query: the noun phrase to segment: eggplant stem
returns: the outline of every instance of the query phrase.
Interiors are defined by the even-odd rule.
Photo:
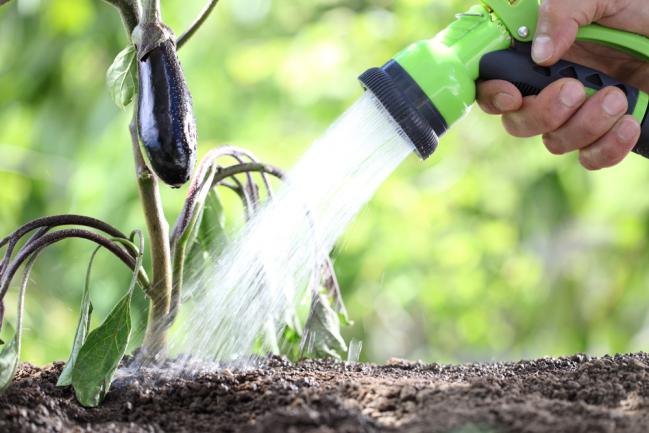
[[[143,345],[147,358],[156,357],[164,353],[167,345],[166,331],[167,325],[167,318],[171,308],[172,280],[171,250],[169,240],[169,227],[162,206],[157,178],[146,164],[140,148],[137,129],[137,106],[136,104],[129,129],[131,137],[138,186],[148,233],[152,263],[152,273],[148,319]]]
[[[143,23],[156,23],[160,22],[160,0],[142,0],[143,10],[140,21]]]

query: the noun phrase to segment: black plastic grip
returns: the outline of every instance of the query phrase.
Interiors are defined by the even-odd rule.
[[[519,44],[517,47],[490,53],[484,56],[480,62],[479,79],[484,80],[496,79],[508,81],[515,85],[524,96],[537,95],[546,87],[557,80],[564,78],[573,78],[578,80],[587,87],[597,91],[605,87],[614,86],[622,90],[627,97],[628,103],[628,114],[632,114],[635,110],[640,92],[637,88],[624,83],[594,69],[571,62],[562,60],[551,66],[547,67],[537,65],[532,59],[530,53],[530,44]],[[645,111],[645,117],[641,123],[642,129],[641,136],[633,151],[649,159],[649,121]]]

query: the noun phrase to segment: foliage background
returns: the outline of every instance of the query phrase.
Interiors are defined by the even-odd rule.
[[[345,335],[364,341],[362,359],[382,362],[391,356],[429,361],[502,360],[586,352],[595,354],[646,349],[649,344],[647,309],[649,205],[647,161],[633,155],[618,167],[591,174],[580,168],[574,156],[554,157],[545,152],[539,139],[520,140],[507,137],[498,121],[475,110],[443,140],[438,152],[425,164],[412,155],[385,184],[347,232],[336,251],[336,267],[354,324]],[[409,42],[432,36],[472,2],[456,0],[229,0],[219,5],[207,24],[180,54],[195,103],[201,151],[226,143],[247,147],[269,162],[287,168],[361,92],[355,77],[370,66],[380,65]],[[102,218],[126,231],[144,226],[137,199],[127,127],[130,113],[117,110],[110,99],[104,81],[105,71],[126,41],[117,12],[99,0],[16,0],[0,9],[0,233],[7,233],[26,220],[49,214],[80,213]],[[28,295],[23,358],[39,364],[66,358],[72,341],[85,267],[92,247],[80,241],[70,241],[41,256]],[[127,286],[129,274],[106,255],[95,268],[92,295],[97,318],[104,316]],[[164,20],[179,34],[202,8],[202,1],[162,1]],[[164,189],[167,216],[172,222],[178,213],[184,192]],[[9,317],[14,318],[15,293],[8,298]]]

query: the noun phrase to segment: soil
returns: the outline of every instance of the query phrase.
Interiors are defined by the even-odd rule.
[[[411,433],[456,432],[515,432],[554,433],[649,432],[649,355],[643,353],[592,358],[586,355],[515,363],[479,364],[448,366],[391,360],[387,365],[347,364],[330,361],[306,361],[294,364],[280,358],[267,359],[259,369],[239,371],[224,370],[196,374],[191,377],[166,377],[155,371],[141,371],[136,377],[117,379],[102,406],[86,410],[77,404],[71,389],[54,386],[63,363],[55,363],[42,369],[22,363],[15,382],[0,398],[0,432],[236,432],[265,433],[402,432]]]

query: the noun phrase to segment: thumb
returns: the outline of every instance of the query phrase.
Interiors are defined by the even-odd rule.
[[[538,23],[532,49],[532,58],[538,64],[546,66],[556,63],[574,43],[579,27],[589,24],[598,19],[598,10],[602,9],[603,0],[544,0],[540,6]]]

